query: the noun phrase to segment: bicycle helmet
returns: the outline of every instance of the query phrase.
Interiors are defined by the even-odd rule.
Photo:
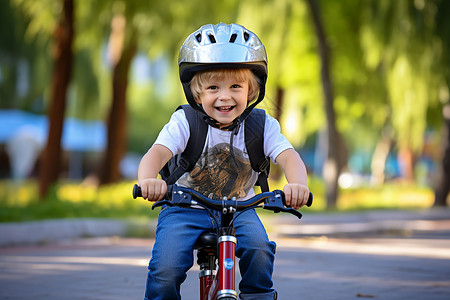
[[[203,26],[188,36],[181,47],[178,60],[180,78],[188,103],[195,109],[203,113],[203,109],[195,101],[192,93],[190,89],[190,82],[196,72],[207,70],[230,68],[250,68],[259,79],[260,89],[257,100],[244,111],[237,123],[241,123],[255,106],[264,99],[265,87],[267,79],[267,57],[264,45],[256,35],[242,26],[237,24],[228,24],[220,23],[216,25],[210,24]]]

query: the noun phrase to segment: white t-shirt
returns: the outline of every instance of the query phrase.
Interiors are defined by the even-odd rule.
[[[243,126],[234,138],[233,144],[235,160],[231,157],[230,148],[230,139],[231,131],[224,131],[208,125],[208,131],[203,151],[193,170],[182,175],[175,184],[193,189],[212,199],[221,199],[225,196],[229,198],[234,197],[244,200],[254,196],[253,187],[257,180],[258,173],[253,171],[245,145]],[[188,121],[183,110],[180,109],[173,113],[169,122],[164,126],[155,142],[168,148],[174,155],[182,153],[186,147],[190,134]],[[264,137],[264,152],[274,163],[277,156],[282,152],[293,147],[280,131],[280,126],[277,120],[266,114]]]

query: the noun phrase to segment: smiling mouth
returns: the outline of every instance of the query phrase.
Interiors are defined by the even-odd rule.
[[[220,107],[216,107],[217,110],[221,112],[228,112],[232,110],[232,108],[233,110],[235,106],[222,106]]]

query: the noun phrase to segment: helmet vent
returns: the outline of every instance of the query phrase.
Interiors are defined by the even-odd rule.
[[[199,32],[196,36],[195,34],[195,37],[198,43],[199,42],[200,43],[202,39],[202,36]]]
[[[246,31],[244,31],[244,34],[243,34],[245,42],[247,42],[248,41],[250,36],[248,32]]]
[[[231,35],[230,38],[229,42],[232,43],[234,43],[237,37],[237,34],[235,33]]]
[[[211,34],[208,35],[208,36],[211,42],[212,43],[216,43],[216,41],[215,37]]]

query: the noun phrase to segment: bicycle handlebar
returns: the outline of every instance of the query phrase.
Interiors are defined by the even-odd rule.
[[[282,212],[290,213],[296,216],[300,219],[302,215],[300,212],[290,207],[287,207],[285,203],[285,196],[282,190],[275,190],[271,192],[266,192],[258,194],[249,199],[240,201],[232,199],[217,200],[211,199],[191,189],[174,185],[168,185],[167,193],[164,199],[153,204],[152,209],[156,207],[164,205],[184,207],[189,207],[200,204],[210,209],[221,211],[225,214],[244,210],[251,207],[255,207],[264,202],[262,208],[274,211],[275,213]],[[133,198],[142,197],[141,189],[136,183],[133,188]],[[306,206],[311,207],[313,200],[313,196],[311,192]]]

